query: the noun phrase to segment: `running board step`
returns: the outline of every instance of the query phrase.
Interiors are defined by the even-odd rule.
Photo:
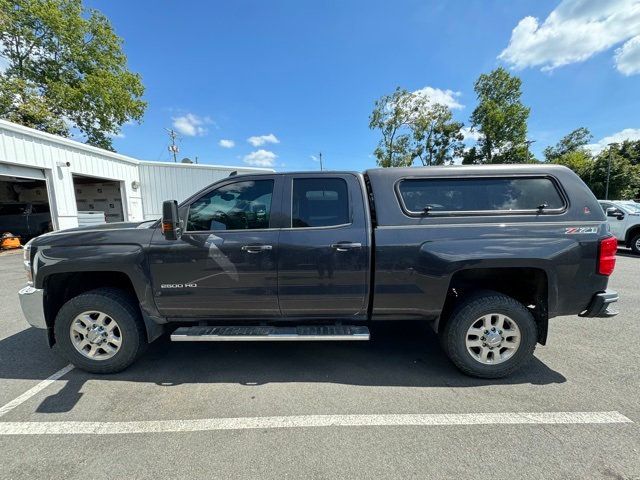
[[[171,334],[171,341],[364,341],[369,340],[370,336],[368,327],[362,326],[338,326],[330,325],[328,326],[206,326],[180,327]]]

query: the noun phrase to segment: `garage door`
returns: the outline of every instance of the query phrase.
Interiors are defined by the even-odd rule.
[[[0,176],[16,177],[27,178],[37,180],[45,180],[45,176],[42,170],[39,169],[0,163]]]

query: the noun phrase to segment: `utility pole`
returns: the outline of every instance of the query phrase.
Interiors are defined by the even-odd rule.
[[[177,145],[176,144],[176,140],[178,136],[174,130],[172,129],[166,129],[171,140],[171,144],[168,146],[168,150],[172,153],[174,161],[174,163],[177,163],[177,155],[179,151],[179,149]]]
[[[320,170],[323,171],[323,165],[322,156],[322,152],[319,152],[319,156]]]
[[[611,164],[612,154],[611,156],[612,148],[610,144],[609,146],[608,164],[607,169],[606,187],[605,194],[605,200],[608,200],[609,189],[610,177]]]

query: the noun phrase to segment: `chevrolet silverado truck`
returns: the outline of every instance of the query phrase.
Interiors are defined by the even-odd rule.
[[[23,312],[31,325],[45,330],[49,345],[79,368],[96,373],[119,372],[131,364],[151,342],[166,333],[174,341],[317,341],[368,340],[375,322],[407,320],[429,323],[440,338],[444,352],[463,373],[484,378],[498,378],[512,373],[531,358],[537,343],[546,344],[549,319],[560,316],[611,317],[618,295],[606,287],[614,268],[617,242],[608,229],[605,214],[590,190],[573,172],[562,166],[507,165],[372,169],[363,173],[343,172],[283,173],[231,176],[209,186],[181,203],[164,201],[162,220],[143,223],[119,223],[47,233],[29,242],[23,253],[29,284],[19,292]]]

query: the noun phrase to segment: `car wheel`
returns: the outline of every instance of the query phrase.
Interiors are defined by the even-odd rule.
[[[537,341],[537,328],[535,320],[530,312],[524,305],[512,298],[496,292],[485,292],[473,296],[458,305],[440,333],[443,347],[451,361],[465,374],[481,378],[500,378],[508,375],[520,368],[532,358]]]
[[[101,288],[78,295],[65,303],[56,316],[54,327],[56,346],[60,354],[79,369],[94,373],[115,373],[123,370],[133,363],[143,351],[146,345],[146,336],[139,309],[136,303],[127,293],[117,289]]]
[[[640,255],[640,233],[637,233],[631,240],[630,245],[631,249],[635,254]]]

